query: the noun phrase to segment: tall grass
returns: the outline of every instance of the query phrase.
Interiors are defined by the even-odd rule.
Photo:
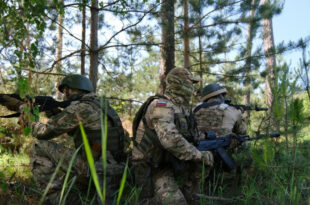
[[[82,137],[84,145],[86,155],[90,170],[91,176],[93,180],[97,193],[101,201],[103,202],[105,201],[99,181],[99,179],[96,171],[94,159],[92,155],[91,149],[89,143],[83,126],[81,122],[79,123]]]
[[[91,178],[93,182],[98,196],[102,204],[106,204],[107,180],[107,169],[108,165],[107,162],[107,147],[108,121],[107,112],[103,112],[103,109],[101,109],[100,118],[102,126],[101,132],[102,150],[102,157],[103,173],[97,173],[96,169],[95,162],[87,136],[81,121],[79,121],[79,126],[81,133],[82,138],[85,152],[91,175]],[[74,162],[83,144],[78,148],[77,148],[72,156],[68,166],[60,195],[59,205],[66,205],[66,199],[74,184],[76,180],[76,175],[69,180],[71,170]],[[123,173],[120,183],[120,187],[118,191],[118,195],[116,201],[117,205],[121,204],[121,200],[123,195],[127,178],[128,166],[128,158]],[[51,177],[49,182],[43,194],[39,203],[41,205],[44,201],[49,190],[56,176],[59,171],[65,157],[62,157],[57,166]],[[100,104],[102,108],[104,105],[104,110],[107,110],[108,108],[107,100],[100,97]],[[124,202],[126,205],[130,199],[131,201],[132,195],[136,194],[135,188],[132,188],[133,192],[129,195],[129,199]],[[87,198],[89,195],[91,182],[90,180],[89,184]],[[103,174],[103,178],[101,179],[98,174]]]
[[[48,185],[47,185],[43,194],[40,200],[39,205],[42,205],[47,194],[57,174],[63,162],[65,154],[64,156],[63,154],[63,156],[60,160],[56,168],[49,181]]]
[[[65,204],[66,198],[66,197],[70,191],[76,179],[76,177],[72,178],[71,183],[69,185],[69,189],[68,187],[67,194],[65,196],[64,200],[63,200],[65,189],[67,188],[67,184],[69,179],[69,175],[70,175],[73,163],[75,160],[80,149],[81,149],[82,145],[79,145],[81,146],[77,149],[75,151],[69,163],[69,164],[66,174],[63,184],[63,186],[61,192],[59,203],[59,205],[64,204]]]
[[[80,123],[80,127],[83,141],[87,158],[89,166],[91,172],[91,176],[95,186],[98,195],[102,203],[105,204],[106,202],[106,192],[107,183],[106,185],[107,179],[107,153],[106,155],[107,149],[107,145],[108,123],[108,119],[107,112],[103,112],[103,109],[100,108],[101,112],[100,116],[101,122],[102,126],[103,124],[103,129],[101,129],[102,154],[103,174],[103,186],[101,189],[100,177],[98,177],[98,172],[97,174],[96,169],[90,146],[85,131],[81,122]],[[128,162],[127,160],[121,181],[117,199],[117,204],[121,204],[120,203],[125,186],[126,180],[127,178]],[[104,105],[104,110],[108,110],[108,103],[106,99],[102,97],[100,98],[100,102],[101,108],[103,108]]]
[[[108,106],[106,98],[100,97],[100,108],[101,106],[100,113],[101,125],[103,125],[103,130],[101,126],[101,133],[102,150],[102,154],[103,172],[103,194],[102,192],[103,198],[103,204],[105,204],[106,198],[106,181],[107,161],[107,154],[106,156],[107,148],[107,141],[108,127],[108,123],[107,112]],[[102,109],[103,107],[105,111],[103,114],[103,109]]]

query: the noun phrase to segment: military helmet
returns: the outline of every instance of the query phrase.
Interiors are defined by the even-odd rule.
[[[169,79],[172,78],[176,77],[179,78],[186,80],[190,80],[192,83],[196,83],[202,80],[198,77],[193,76],[191,72],[188,69],[179,67],[176,67],[172,69],[167,75],[166,79],[167,83],[169,83]]]
[[[93,91],[93,87],[91,81],[86,77],[82,75],[76,74],[70,74],[62,79],[58,87],[59,91],[62,92],[63,92],[64,87],[66,86],[73,89],[77,89],[86,91],[91,92]]]
[[[205,101],[212,97],[216,96],[220,94],[226,94],[227,92],[226,88],[221,87],[219,84],[213,83],[215,84],[210,84],[204,87],[201,93],[200,92],[201,101]]]

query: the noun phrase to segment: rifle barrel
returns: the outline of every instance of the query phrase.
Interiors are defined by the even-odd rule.
[[[274,132],[269,134],[267,136],[267,134],[256,136],[258,137],[251,137],[248,135],[244,135],[240,136],[242,140],[243,138],[244,140],[245,141],[249,141],[256,140],[264,138],[276,138],[280,137],[280,133],[278,132]]]

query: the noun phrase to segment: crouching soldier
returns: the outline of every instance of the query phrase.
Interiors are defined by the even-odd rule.
[[[107,124],[108,130],[107,155],[108,164],[107,167],[107,204],[112,204],[114,196],[113,194],[117,191],[124,167],[123,160],[125,160],[123,153],[122,141],[124,136],[124,131],[119,117],[115,111],[109,105],[101,107],[100,100],[93,91],[92,85],[90,81],[87,77],[80,75],[67,75],[61,82],[58,88],[64,95],[65,100],[71,100],[71,104],[55,115],[51,116],[47,123],[35,122],[31,123],[33,136],[39,140],[32,145],[30,158],[33,175],[38,186],[44,189],[47,185],[59,162],[63,159],[60,168],[60,172],[52,183],[46,198],[45,204],[59,204],[59,199],[64,177],[74,152],[81,146],[81,148],[73,164],[70,176],[77,176],[76,184],[86,187],[89,181],[90,173],[83,145],[79,124],[81,122],[86,132],[87,137],[91,147],[94,160],[97,165],[97,169],[102,169],[101,162],[101,130],[104,129],[104,123],[101,122],[100,117],[101,109],[107,113],[108,119]],[[75,149],[68,148],[49,140],[62,135],[66,133],[74,139]],[[70,203],[79,204],[79,200]],[[98,173],[100,177],[103,174]],[[100,182],[102,185],[102,178]]]
[[[197,150],[193,144],[200,136],[192,117],[189,104],[194,90],[193,84],[200,80],[195,77],[185,68],[174,68],[167,74],[166,81],[167,86],[164,95],[158,95],[150,97],[142,106],[137,113],[133,123],[134,146],[132,154],[132,161],[135,171],[136,182],[138,186],[142,188],[140,197],[151,203],[158,204],[176,204],[180,205],[191,204],[199,204],[196,195],[200,193],[200,184],[202,180],[202,164],[209,166],[213,166],[213,157],[212,153],[207,151],[203,152]]]

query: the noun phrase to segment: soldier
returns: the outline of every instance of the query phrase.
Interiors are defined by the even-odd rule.
[[[174,68],[168,74],[166,78],[167,87],[164,95],[159,95],[151,97],[144,103],[138,112],[133,122],[134,146],[132,153],[132,161],[135,171],[136,183],[143,188],[139,198],[149,198],[147,201],[162,204],[174,204],[183,205],[197,202],[196,195],[200,193],[200,183],[202,180],[201,169],[202,162],[206,165],[213,166],[213,157],[212,153],[207,151],[204,152],[198,151],[192,143],[200,137],[192,117],[189,104],[194,90],[193,84],[200,80],[194,77],[186,68]]]
[[[59,162],[63,157],[63,162],[60,167],[63,174],[55,179],[51,185],[45,204],[58,204],[63,181],[63,176],[66,172],[70,161],[75,150],[63,146],[49,140],[66,133],[73,138],[76,149],[83,143],[79,126],[79,122],[82,123],[87,135],[92,151],[93,156],[96,164],[100,164],[101,154],[101,130],[105,124],[101,124],[100,115],[100,111],[101,107],[99,98],[93,92],[93,88],[90,81],[87,77],[80,75],[75,74],[64,77],[58,88],[64,95],[64,99],[72,101],[70,105],[57,114],[51,117],[47,123],[32,122],[32,135],[38,139],[31,148],[30,158],[33,175],[39,187],[45,188],[47,185]],[[108,125],[108,146],[107,157],[108,161],[107,176],[108,183],[107,198],[107,204],[112,204],[113,198],[113,192],[117,190],[119,183],[112,183],[111,180],[120,179],[123,171],[123,165],[121,165],[122,153],[122,141],[124,134],[120,119],[115,111],[109,106],[103,105],[103,108],[108,108],[107,112],[108,118],[107,127]],[[72,175],[78,176],[76,184],[88,183],[89,177],[88,163],[84,151],[79,151],[72,168]],[[102,166],[96,166],[97,168],[102,169]]]
[[[194,110],[194,112],[198,127],[201,132],[204,133],[208,131],[214,131],[217,136],[223,136],[233,134],[246,134],[246,127],[242,116],[242,112],[234,107],[227,104],[225,104],[225,95],[227,92],[226,88],[224,88],[217,84],[210,84],[205,86],[200,94],[202,103],[199,104]]]

